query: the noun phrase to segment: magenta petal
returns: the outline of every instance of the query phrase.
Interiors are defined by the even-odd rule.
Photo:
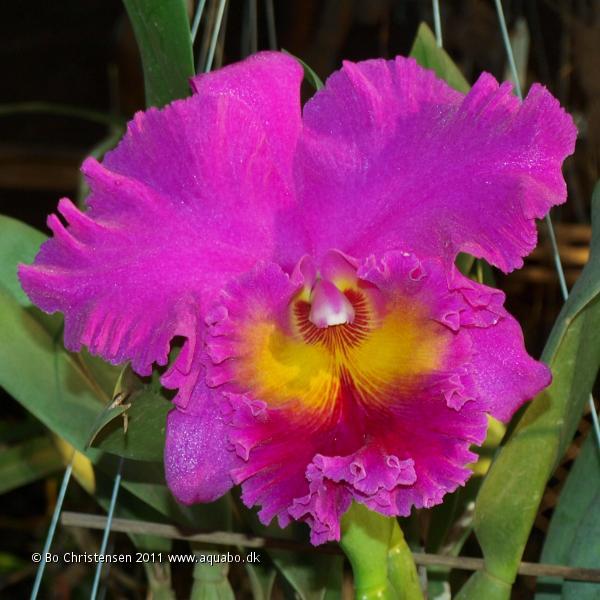
[[[300,124],[299,91],[301,71],[294,60],[270,53],[214,75],[206,75],[196,85],[201,93],[158,110],[137,114],[117,149],[107,155],[103,166],[89,158],[82,167],[90,185],[89,210],[83,213],[67,200],[62,200],[58,209],[68,224],[66,228],[55,215],[47,221],[55,237],[44,244],[33,266],[20,266],[21,284],[34,302],[46,312],[65,312],[65,345],[75,351],[83,344],[115,364],[130,359],[135,370],[148,375],[152,363],[166,364],[170,340],[175,336],[187,337],[193,354],[202,310],[231,276],[249,270],[256,261],[271,255],[274,243],[273,229],[277,211],[290,202],[291,163]],[[271,118],[271,104],[246,101],[248,77],[255,77],[254,87],[266,98],[277,81],[281,116],[287,119],[281,130]],[[273,66],[271,79],[264,74]],[[246,78],[235,74],[246,69]]]
[[[566,188],[561,173],[562,160],[573,151],[576,131],[571,118],[542,86],[534,85],[523,104],[513,95],[509,84],[500,85],[489,75],[483,74],[465,98],[412,60],[399,57],[394,61],[373,60],[355,64],[349,63],[329,78],[326,85],[306,105],[296,173],[299,196],[299,210],[288,217],[289,228],[281,234],[281,253],[284,258],[289,239],[306,238],[317,256],[334,247],[359,258],[397,248],[409,249],[419,255],[445,257],[449,264],[459,250],[483,257],[506,272],[519,266],[537,242],[534,219],[544,216],[551,206],[566,200]]]
[[[216,398],[204,398],[195,411],[185,412],[179,409],[173,410],[168,414],[165,451],[165,473],[168,486],[179,501],[188,504],[200,502],[210,502],[220,497],[234,485],[230,473],[241,461],[228,441],[226,421]],[[213,392],[215,397],[221,395]]]
[[[551,373],[548,367],[530,357],[525,349],[522,332],[518,323],[510,314],[506,314],[495,326],[484,328],[473,327],[468,330],[473,343],[472,375],[475,388],[483,408],[493,416],[504,422],[508,422],[514,413],[524,402],[533,398],[551,383]]]
[[[286,54],[278,52],[260,52],[249,57],[243,61],[229,65],[212,73],[199,75],[192,80],[192,86],[196,93],[202,96],[227,96],[248,106],[258,115],[261,124],[268,136],[266,142],[285,165],[286,169],[291,165],[291,160],[301,126],[300,99],[299,90],[303,75],[303,71],[297,60]]]

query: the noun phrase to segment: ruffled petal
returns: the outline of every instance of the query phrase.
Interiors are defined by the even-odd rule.
[[[306,250],[317,257],[333,246],[358,258],[400,247],[409,249],[420,256],[439,256],[450,264],[459,250],[483,257],[506,272],[522,265],[522,258],[532,250],[536,242],[535,218],[542,218],[552,206],[566,200],[566,187],[560,170],[563,159],[573,151],[576,132],[573,122],[545,88],[534,84],[523,104],[513,95],[510,84],[498,85],[491,75],[483,74],[466,97],[455,91],[411,59],[398,58],[394,61],[372,60],[355,64],[347,62],[304,107],[304,124],[296,170],[299,199],[297,210],[289,214],[281,233],[279,251],[285,264],[289,261],[290,240],[301,240]]]
[[[354,322],[322,329],[293,325],[309,311],[298,312],[314,272],[304,260],[291,278],[275,264],[266,264],[228,284],[216,308],[207,315],[207,384],[226,398],[230,408],[226,434],[241,462],[231,472],[232,479],[243,487],[242,499],[248,506],[261,505],[259,517],[265,524],[276,516],[283,527],[294,517],[310,524],[313,544],[339,538],[339,520],[353,499],[385,515],[408,515],[413,507],[430,507],[442,501],[445,494],[464,484],[472,473],[466,466],[477,457],[469,448],[484,441],[487,425],[487,413],[508,403],[511,411],[514,399],[497,399],[494,406],[480,392],[479,364],[473,364],[474,344],[470,332],[493,328],[506,318],[501,293],[457,279],[450,288],[445,268],[440,260],[421,260],[409,252],[392,252],[379,259],[371,257],[358,266],[355,277],[345,277],[371,298],[369,310],[383,310],[377,319],[364,319],[364,304],[348,291],[344,292],[355,308]],[[329,330],[339,346],[327,347]],[[520,403],[529,388],[521,381]],[[499,373],[495,374],[509,379],[515,372]],[[532,371],[523,371],[520,377],[527,378]],[[397,309],[402,319],[393,319]]]
[[[168,414],[164,460],[166,480],[169,487],[179,501],[188,504],[213,501],[225,494],[234,484],[230,472],[242,463],[228,437],[227,416],[223,414],[225,406],[222,402],[221,395],[208,388],[200,381],[194,385],[194,390],[184,409],[180,405]]]
[[[48,219],[55,237],[43,245],[33,266],[20,266],[21,284],[34,302],[47,312],[65,312],[65,345],[76,351],[83,344],[114,364],[130,359],[136,372],[149,374],[152,363],[166,364],[171,338],[181,335],[189,340],[180,360],[181,372],[188,371],[196,351],[201,312],[230,277],[252,268],[256,261],[271,255],[274,247],[274,224],[277,211],[290,202],[291,164],[300,124],[299,89],[302,72],[293,59],[269,52],[214,75],[205,75],[193,83],[200,93],[159,110],[153,109],[136,115],[118,148],[106,156],[103,166],[89,158],[82,169],[90,185],[89,210],[82,214],[68,199],[59,202],[59,212],[69,224],[66,228],[55,214]],[[266,98],[274,86],[278,89],[275,100],[282,105],[274,115]]]
[[[517,321],[503,307],[504,294],[495,289],[482,285],[455,273],[453,285],[464,296],[469,308],[461,314],[461,325],[471,338],[472,354],[470,361],[468,384],[480,407],[494,417],[507,423],[519,407],[526,401],[533,398],[551,383],[551,370],[544,364],[535,360],[527,353],[521,329]]]

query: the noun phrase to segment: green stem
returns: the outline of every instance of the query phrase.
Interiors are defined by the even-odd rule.
[[[190,600],[235,600],[234,593],[228,579],[229,566],[227,562],[219,559],[220,555],[214,551],[197,549],[195,553],[197,557],[197,561],[193,571],[193,578],[194,580],[190,596]]]
[[[388,556],[388,575],[390,582],[396,593],[396,598],[403,600],[423,600],[424,596],[421,587],[412,553],[406,542],[402,531],[397,521],[394,519]]]
[[[387,599],[391,600],[394,598],[388,579],[388,567],[387,560],[394,520],[368,510],[364,505],[353,503],[342,519],[342,534],[340,545],[350,561],[354,576],[355,596],[357,600]]]

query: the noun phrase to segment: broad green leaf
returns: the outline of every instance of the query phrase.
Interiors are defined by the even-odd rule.
[[[32,307],[31,303],[21,287],[17,277],[17,264],[22,263],[31,263],[38,251],[41,245],[47,238],[43,233],[17,220],[0,214],[0,284],[21,306]],[[56,335],[62,331],[62,316],[57,314],[48,315],[37,309],[31,307],[31,315],[45,326],[52,335]]]
[[[83,450],[91,427],[101,406],[102,393],[95,383],[87,377],[75,356],[63,350],[40,322],[32,316],[32,311],[20,306],[4,287],[0,287],[0,384],[29,411],[50,429],[65,439],[78,450]]]
[[[600,346],[597,333],[600,329],[600,297],[588,288],[594,285],[593,274],[597,273],[600,256],[600,194],[595,194],[593,201],[593,244],[590,259],[554,327],[541,359],[551,366],[554,375],[551,386],[538,395],[525,412],[510,438],[498,455],[485,479],[477,499],[475,515],[475,531],[485,557],[486,571],[475,573],[458,596],[458,600],[478,600],[482,598],[508,598],[547,481],[573,436],[597,374],[600,363]],[[572,305],[588,294],[593,298],[574,314]]]
[[[425,23],[421,23],[411,50],[410,55],[422,66],[432,70],[452,87],[461,92],[464,93],[469,92],[470,86],[458,68],[446,52],[441,48],[437,46],[434,34]]]
[[[581,543],[577,538],[581,529],[589,526],[589,531],[594,530],[594,524],[585,524],[589,506],[593,506],[596,498],[596,510],[600,505],[597,498],[600,493],[600,455],[594,433],[590,432],[581,449],[580,453],[575,461],[560,495],[558,503],[554,511],[540,560],[544,563],[600,568],[600,552],[597,548],[596,563],[590,565],[585,556],[580,557],[587,562],[578,562],[578,547]],[[535,600],[559,600],[563,595],[563,589],[566,584],[562,579],[539,578]],[[575,582],[567,584],[574,588],[581,587],[583,599],[585,587],[589,584]],[[584,542],[587,548],[594,548],[594,542],[591,538]],[[600,523],[600,510],[597,517]],[[596,583],[596,591],[600,590]]]
[[[128,410],[129,406],[128,404],[117,404],[111,403],[106,405],[98,415],[91,429],[90,434],[86,443],[86,448],[91,447],[99,433],[111,422],[124,414]]]
[[[28,264],[32,263],[41,245],[48,239],[43,233],[17,220],[0,214],[0,285],[16,300],[19,305],[27,308],[30,316],[39,322],[57,342],[58,346],[62,347],[58,339],[62,336],[62,327],[63,319],[61,314],[57,313],[49,315],[34,307],[22,289],[17,277],[17,267],[19,263]],[[98,386],[108,397],[114,387],[115,381],[120,369],[96,357],[91,356],[86,350],[82,350],[76,359],[90,380],[98,382]]]
[[[172,408],[172,404],[167,400],[158,394],[145,390],[134,394],[126,401],[132,405],[121,412],[126,412],[128,419],[127,432],[124,432],[123,421],[114,417],[122,411],[110,413],[111,421],[102,428],[95,439],[94,446],[108,452],[136,460],[153,461],[161,461],[163,456],[165,439],[166,418],[168,413]]]
[[[20,443],[7,449],[3,449],[0,453],[0,495],[7,492],[43,478],[60,470],[64,467],[62,459],[51,439],[47,436],[41,436]]]
[[[0,422],[0,445],[12,444],[41,435],[46,431],[41,423],[30,414],[23,420],[15,421],[8,419]]]
[[[86,448],[91,446],[99,433],[111,422],[119,416],[124,416],[130,406],[131,399],[132,395],[143,390],[144,386],[142,381],[132,370],[128,363],[120,371],[110,393],[111,402],[107,404],[99,414],[91,429]],[[126,420],[124,417],[123,421],[124,429]],[[134,459],[138,457],[132,456]]]
[[[102,392],[102,398],[111,399],[118,378],[123,366],[116,366],[106,362],[100,357],[91,355],[84,347],[76,356],[81,367],[89,379],[94,381],[97,386]]]
[[[0,282],[21,306],[31,306],[31,303],[22,289],[17,277],[17,265],[22,262],[31,264],[41,245],[47,238],[43,233],[11,217],[0,215]]]
[[[302,67],[304,71],[304,79],[317,91],[321,89],[324,85],[322,81],[313,69],[305,62],[303,60],[284,49],[282,49],[282,52],[290,56],[296,60]]]
[[[577,528],[576,533],[567,562],[572,565],[587,568],[600,568],[600,490],[595,496],[591,499],[582,516],[581,522]],[[598,600],[600,593],[600,583],[565,581],[562,600]],[[594,476],[598,478],[598,470]]]
[[[190,29],[185,0],[123,0],[136,37],[142,59],[147,105],[161,107],[175,99],[189,96],[189,78],[194,75],[194,69]]]

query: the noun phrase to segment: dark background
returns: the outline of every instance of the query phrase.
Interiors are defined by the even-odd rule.
[[[76,0],[12,2],[3,0],[0,27],[0,211],[44,230],[45,220],[61,196],[77,197],[79,184],[78,165],[108,134],[107,127],[78,118],[37,112],[17,113],[8,104],[36,101],[66,104],[126,118],[144,106],[143,82],[136,45],[120,0]],[[589,236],[589,198],[600,169],[600,3],[592,0],[506,0],[504,6],[510,33],[527,40],[525,92],[533,81],[543,82],[573,115],[580,131],[576,153],[565,165],[570,202],[553,212],[569,283],[573,283],[586,259]],[[277,43],[310,64],[323,79],[340,65],[342,59],[357,60],[408,54],[419,23],[424,20],[433,28],[431,2],[424,0],[274,0]],[[444,46],[471,83],[485,69],[500,79],[506,78],[506,60],[493,0],[441,1]],[[509,293],[508,307],[521,321],[531,353],[538,355],[562,303],[544,228],[540,227],[541,244],[522,271],[505,278],[495,273],[497,284]],[[0,551],[0,597],[13,598],[26,597],[31,581],[31,572],[12,583],[1,553],[21,555],[24,560],[41,544],[55,483],[45,481],[0,497],[2,536]],[[269,47],[265,2],[259,0],[254,36],[247,0],[230,0],[215,66],[238,60],[254,50]],[[550,499],[542,507],[528,551],[530,560],[534,560],[553,505]],[[3,421],[18,423],[24,419],[23,410],[5,394],[2,398]],[[57,579],[56,598],[71,597],[71,584]],[[534,581],[524,581],[519,596],[528,598]],[[80,508],[89,501],[75,492],[70,501]],[[203,31],[201,27],[194,52],[202,53]],[[216,2],[207,0],[207,17],[214,13]]]

